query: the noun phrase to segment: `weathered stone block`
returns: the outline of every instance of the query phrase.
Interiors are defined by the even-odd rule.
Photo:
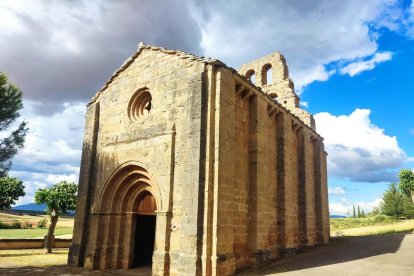
[[[244,268],[269,264],[278,257],[295,253],[296,248],[329,241],[326,160],[322,138],[316,133],[312,116],[299,107],[299,100],[289,77],[285,59],[280,53],[274,53],[243,66],[238,73],[217,60],[201,58],[182,52],[140,44],[137,52],[122,65],[88,104],[74,235],[69,256],[69,264],[95,269],[122,268],[126,269],[152,263],[152,275],[230,275]],[[256,86],[248,80],[256,72]]]

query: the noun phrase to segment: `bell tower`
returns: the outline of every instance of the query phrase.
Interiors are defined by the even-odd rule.
[[[313,116],[299,106],[300,99],[294,91],[294,85],[292,81],[289,77],[289,71],[284,56],[279,52],[275,52],[263,57],[262,57],[247,64],[242,65],[238,71],[240,74],[244,76],[274,100],[297,116],[306,124],[315,130],[315,124]]]

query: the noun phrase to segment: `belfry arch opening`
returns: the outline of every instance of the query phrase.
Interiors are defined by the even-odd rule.
[[[251,70],[248,70],[245,75],[246,79],[247,79],[253,83],[254,84],[256,84],[256,79],[255,72],[252,68]]]
[[[262,67],[262,85],[268,85],[272,84],[272,68],[271,64],[267,64]]]

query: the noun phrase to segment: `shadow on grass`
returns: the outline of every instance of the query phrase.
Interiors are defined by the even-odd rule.
[[[2,253],[2,251],[0,251],[0,257],[17,257],[38,256],[42,254],[43,254],[46,256],[54,257],[52,256],[55,255],[66,255],[68,254],[67,250],[66,252],[63,251],[59,252],[47,253],[49,254],[38,252],[18,253],[10,252],[6,253]],[[15,250],[18,251],[24,251],[22,250]]]
[[[28,266],[20,267],[16,267],[0,268],[0,275],[63,275],[124,275],[131,275],[146,276],[151,275],[151,267],[142,267],[129,270],[107,270],[103,271],[91,270],[75,267],[71,267],[64,265],[54,265],[56,266],[38,267]]]

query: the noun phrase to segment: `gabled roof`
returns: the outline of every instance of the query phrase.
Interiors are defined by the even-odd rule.
[[[188,59],[193,61],[222,66],[227,67],[224,63],[217,59],[196,56],[192,54],[177,50],[172,50],[157,46],[151,45],[147,45],[142,42],[139,42],[137,51],[128,58],[112,75],[107,81],[104,85],[96,94],[91,100],[93,103],[96,99],[109,85],[120,73],[127,69],[140,54],[144,51],[155,51],[164,53],[170,55],[174,55],[181,59]]]
[[[295,118],[311,129],[315,134],[323,139],[316,131],[304,123],[299,117],[282,105],[276,102],[268,95],[263,91],[261,87],[257,86],[250,80],[233,68],[228,66],[224,63],[217,59],[208,58],[201,56],[201,57],[188,53],[179,50],[175,50],[167,49],[162,47],[151,45],[147,45],[142,42],[139,42],[137,51],[126,60],[112,75],[105,84],[96,94],[91,100],[88,105],[96,101],[96,100],[100,95],[119,74],[128,68],[139,55],[144,51],[152,51],[161,52],[169,55],[173,55],[180,59],[188,59],[195,62],[199,62],[207,64],[215,65],[219,67],[223,67],[227,69],[240,79],[246,82],[250,86],[269,99],[280,108],[284,110],[293,117]]]

